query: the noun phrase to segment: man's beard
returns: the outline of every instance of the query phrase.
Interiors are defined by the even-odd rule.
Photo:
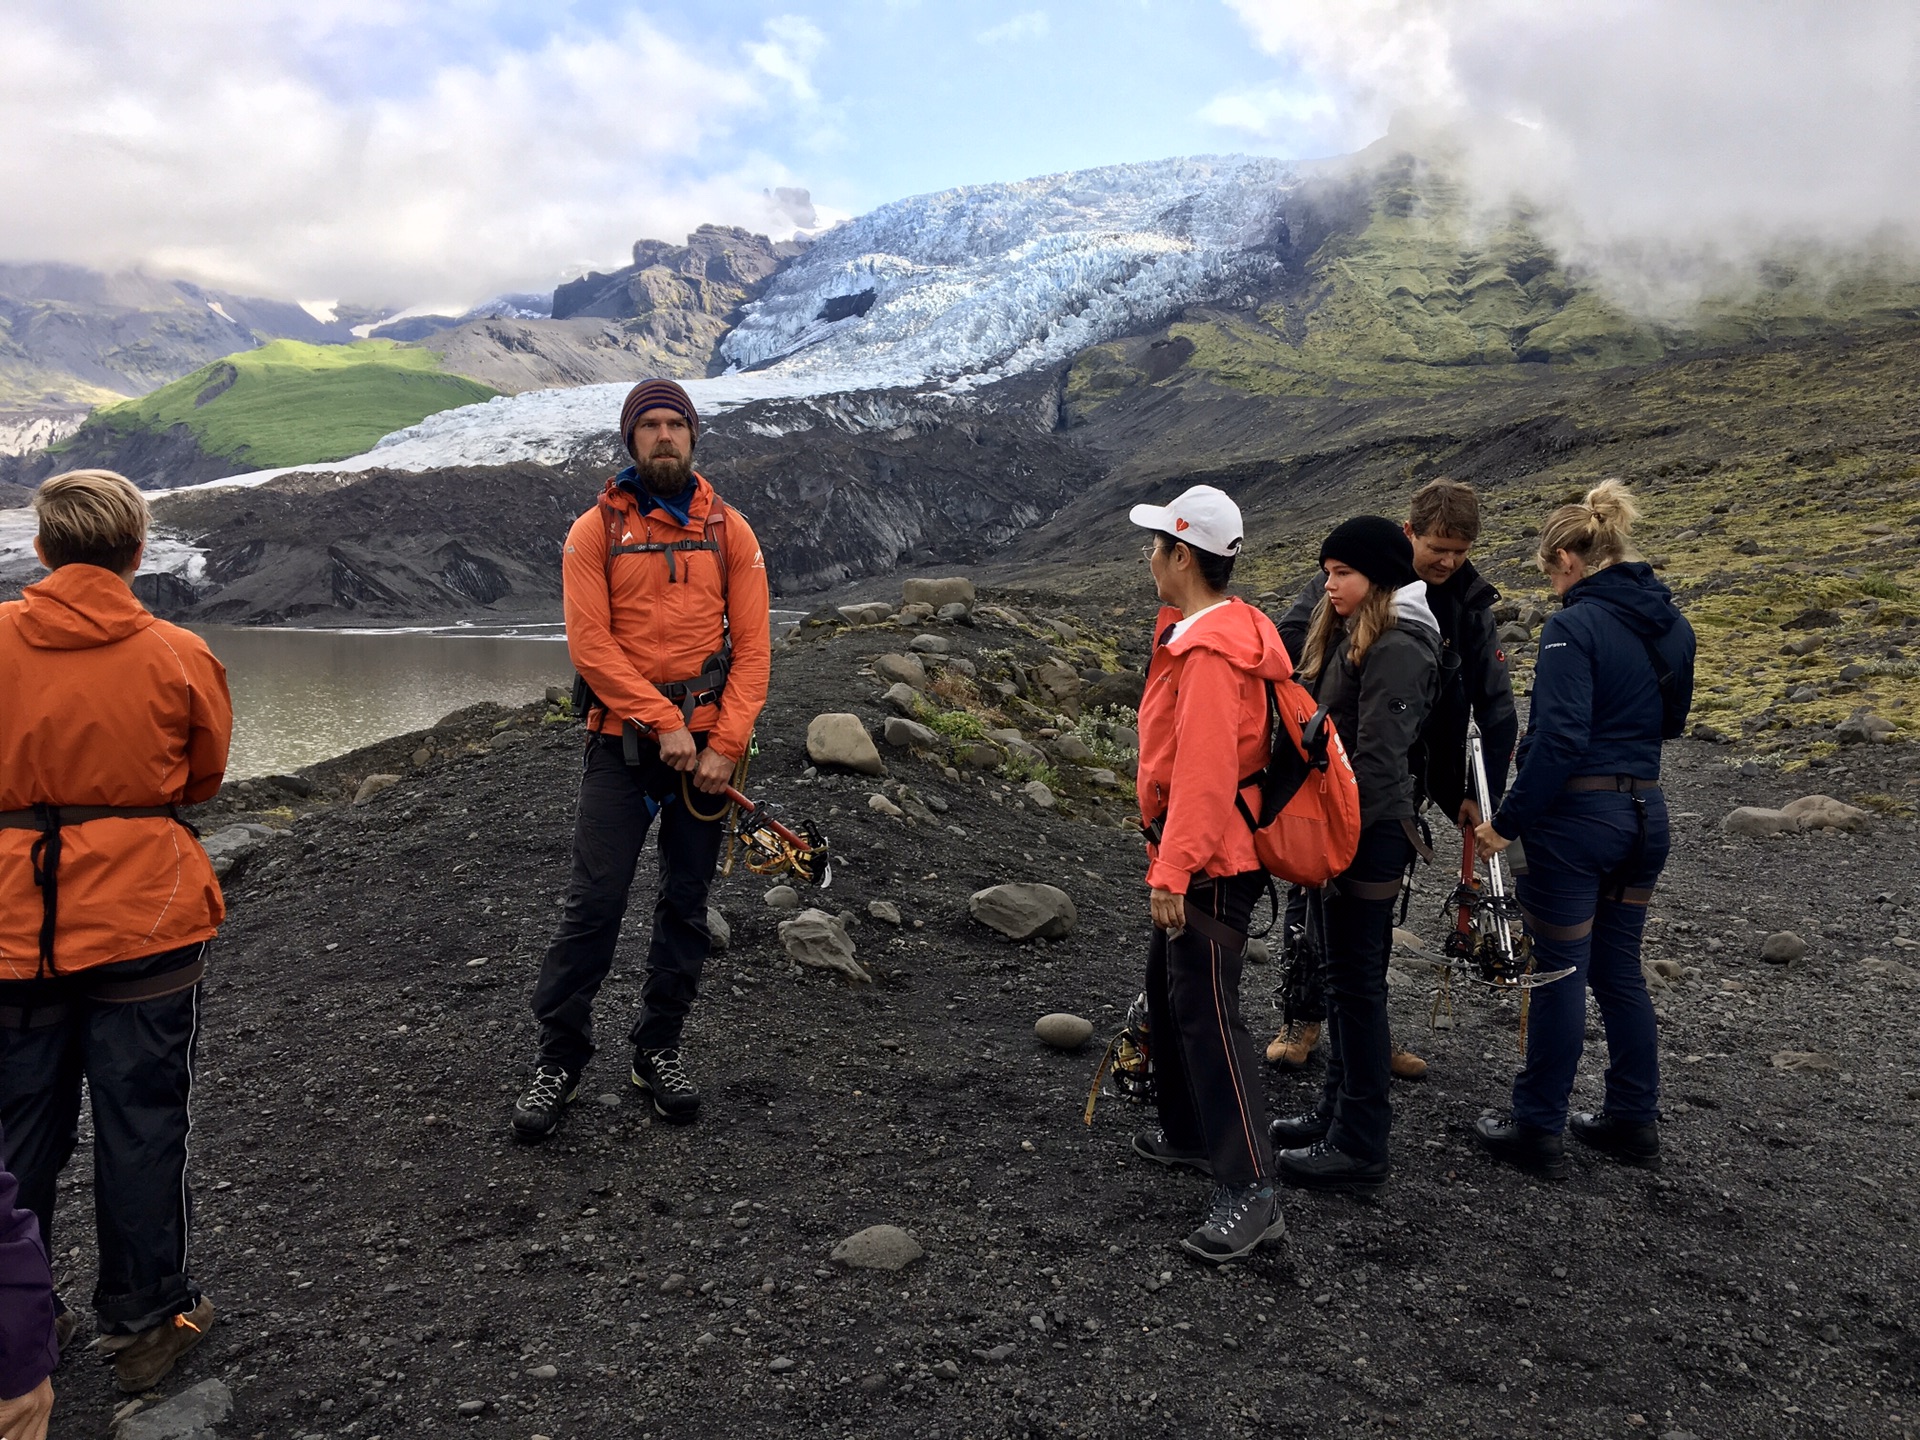
[[[673,498],[684,492],[693,473],[691,456],[683,460],[675,456],[657,456],[647,459],[636,459],[635,468],[639,477],[650,493],[665,498]]]

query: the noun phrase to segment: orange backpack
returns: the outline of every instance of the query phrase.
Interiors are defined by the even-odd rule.
[[[1262,799],[1257,817],[1241,794],[1235,804],[1252,832],[1256,855],[1268,873],[1294,884],[1316,889],[1344,871],[1353,862],[1361,830],[1357,781],[1343,745],[1325,707],[1317,707],[1311,693],[1295,680],[1266,681],[1269,718],[1269,760],[1265,768],[1240,782],[1241,792],[1258,785]]]

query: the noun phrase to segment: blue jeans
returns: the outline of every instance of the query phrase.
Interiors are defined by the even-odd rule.
[[[1658,1041],[1655,1017],[1642,972],[1640,954],[1647,907],[1671,846],[1664,794],[1655,789],[1636,796],[1615,792],[1565,792],[1523,836],[1527,869],[1517,877],[1517,891],[1538,970],[1573,967],[1575,973],[1532,992],[1526,1061],[1513,1087],[1512,1116],[1516,1121],[1558,1134],[1564,1128],[1572,1085],[1584,1045],[1587,988],[1591,988],[1604,1022],[1609,1060],[1605,1078],[1605,1112],[1624,1124],[1654,1123],[1658,1104]]]

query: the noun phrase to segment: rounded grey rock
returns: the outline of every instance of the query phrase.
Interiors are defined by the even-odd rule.
[[[1035,1023],[1035,1037],[1054,1049],[1068,1051],[1080,1048],[1093,1034],[1093,1022],[1083,1017],[1063,1012],[1044,1015]]]

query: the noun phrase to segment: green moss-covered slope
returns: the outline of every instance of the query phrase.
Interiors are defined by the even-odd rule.
[[[282,340],[219,360],[149,394],[97,412],[66,446],[93,449],[143,433],[163,434],[182,426],[206,455],[230,461],[235,469],[288,466],[342,458],[363,452],[384,435],[442,410],[490,398],[498,392],[469,378],[442,371],[432,351],[382,340],[324,346]]]
[[[1699,302],[1652,319],[1632,313],[1593,276],[1566,265],[1540,235],[1534,214],[1519,206],[1495,215],[1476,210],[1446,163],[1404,154],[1370,157],[1353,170],[1309,182],[1295,199],[1298,245],[1286,256],[1283,282],[1246,309],[1196,308],[1152,335],[1097,346],[1079,359],[1068,376],[1068,401],[1083,411],[1136,384],[1183,385],[1199,381],[1254,395],[1420,395],[1522,374],[1645,364],[1703,350],[1909,321],[1920,316],[1920,275],[1889,261],[1784,255],[1758,276],[1698,284]]]

